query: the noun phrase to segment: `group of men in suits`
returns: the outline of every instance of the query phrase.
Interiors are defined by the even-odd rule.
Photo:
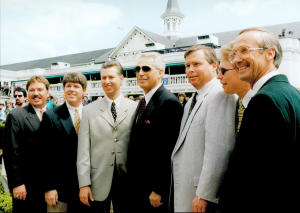
[[[81,73],[69,73],[64,76],[63,83],[66,102],[61,106],[48,110],[44,113],[49,86],[47,80],[40,76],[34,76],[27,83],[28,96],[30,104],[9,114],[5,129],[4,156],[10,189],[13,193],[14,212],[29,210],[55,212],[109,212],[111,203],[115,212],[225,212],[291,212],[297,210],[299,175],[296,169],[299,161],[298,152],[300,137],[300,95],[296,88],[292,87],[285,76],[278,73],[277,69],[281,63],[282,52],[278,39],[268,31],[257,28],[243,30],[236,40],[220,48],[221,62],[219,68],[215,51],[210,47],[199,45],[192,46],[184,54],[187,79],[197,91],[183,108],[178,99],[161,84],[165,67],[161,54],[156,53],[142,53],[134,70],[139,86],[144,90],[145,96],[137,103],[123,97],[120,90],[124,78],[122,65],[115,61],[106,62],[101,68],[101,83],[106,96],[84,107],[81,101],[86,90],[87,80]]]

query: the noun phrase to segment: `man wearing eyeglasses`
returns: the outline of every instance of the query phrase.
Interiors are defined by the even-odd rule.
[[[234,48],[230,59],[235,67],[239,70],[239,77],[250,84],[253,91],[253,95],[244,114],[242,123],[234,150],[230,158],[228,168],[220,196],[220,201],[224,208],[224,212],[296,212],[300,209],[298,203],[300,198],[299,191],[299,170],[300,116],[300,95],[296,88],[290,85],[286,76],[278,73],[278,69],[282,59],[282,51],[281,46],[276,36],[266,30],[258,28],[250,28],[242,31],[234,42]]]
[[[161,55],[157,53],[146,53],[142,54],[134,71],[136,75],[139,86],[144,90],[145,95],[140,101],[137,109],[132,127],[128,151],[128,156],[127,165],[129,181],[129,186],[131,197],[131,211],[136,212],[168,212],[168,197],[170,189],[170,178],[171,170],[170,159],[172,151],[177,139],[179,131],[181,118],[183,113],[183,108],[176,96],[167,90],[161,83],[165,68],[165,64]]]
[[[25,89],[23,88],[17,87],[14,92],[15,104],[16,108],[21,108],[27,105],[25,103],[26,96],[27,98],[27,93]]]
[[[217,211],[217,205],[218,201],[217,192],[224,173],[227,167],[227,162],[235,142],[235,109],[237,97],[234,95],[228,95],[224,93],[220,82],[216,79],[217,71],[217,59],[215,51],[209,47],[201,45],[196,45],[189,48],[184,54],[185,60],[186,74],[189,81],[197,91],[193,97],[188,102],[185,107],[178,139],[172,154],[172,171],[174,195],[174,208],[175,212],[213,212]]]

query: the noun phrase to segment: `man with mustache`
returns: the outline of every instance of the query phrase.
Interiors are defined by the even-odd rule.
[[[128,158],[127,165],[129,181],[129,187],[131,195],[131,207],[130,211],[137,212],[168,212],[168,197],[170,189],[170,176],[171,172],[170,157],[178,136],[183,108],[177,97],[165,88],[162,84],[162,80],[165,68],[165,64],[161,55],[157,53],[143,53],[139,59],[137,66],[134,70],[139,86],[145,91],[145,96],[140,100],[138,108],[135,114],[134,121],[132,128],[128,150]]]
[[[220,183],[227,166],[229,155],[233,148],[235,141],[235,109],[237,98],[235,95],[228,95],[224,93],[220,82],[216,79],[217,73],[217,59],[215,51],[209,47],[200,45],[196,45],[189,48],[184,54],[185,60],[186,74],[189,81],[197,91],[193,97],[188,102],[185,107],[178,139],[172,154],[172,173],[174,196],[174,208],[175,212],[216,212],[218,200],[217,194]]]
[[[14,92],[15,104],[16,108],[21,108],[27,105],[25,103],[26,96],[27,98],[27,93],[25,89],[23,88],[17,87]]]
[[[260,28],[250,28],[241,31],[234,43],[234,47],[229,59],[239,71],[239,78],[244,81],[249,82],[253,91],[253,96],[244,112],[243,121],[240,129],[235,147],[229,161],[228,168],[220,194],[220,201],[226,213],[249,212],[295,212],[299,211],[299,180],[300,178],[298,169],[299,165],[300,121],[300,95],[296,88],[290,85],[289,81],[285,75],[279,74],[278,69],[282,59],[282,49],[277,37],[268,31]]]
[[[32,76],[28,81],[26,86],[28,93],[29,105],[22,108],[12,110],[7,116],[4,134],[3,147],[3,154],[9,187],[13,197],[13,212],[44,212],[46,205],[42,194],[39,190],[36,161],[40,159],[34,158],[37,156],[39,145],[34,142],[42,143],[44,138],[37,138],[37,133],[43,113],[46,109],[46,101],[49,90],[49,81],[43,76]]]

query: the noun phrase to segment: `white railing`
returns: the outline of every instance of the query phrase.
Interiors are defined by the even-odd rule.
[[[95,82],[90,82],[90,87],[91,85],[90,89],[93,89],[102,88],[101,81],[93,81]]]
[[[137,79],[135,78],[129,78],[127,79],[126,80],[126,87],[134,87],[138,86]]]
[[[63,90],[63,85],[61,82],[60,84],[50,85],[50,90],[49,88],[50,92],[61,91]]]
[[[187,75],[171,75],[166,78],[168,78],[168,82],[167,85],[176,85],[189,84],[189,82],[186,76]]]

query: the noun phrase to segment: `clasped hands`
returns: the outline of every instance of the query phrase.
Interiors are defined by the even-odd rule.
[[[164,204],[162,203],[161,202],[161,197],[158,193],[157,195],[153,190],[151,194],[149,197],[150,202],[153,207],[158,207],[162,205]]]

